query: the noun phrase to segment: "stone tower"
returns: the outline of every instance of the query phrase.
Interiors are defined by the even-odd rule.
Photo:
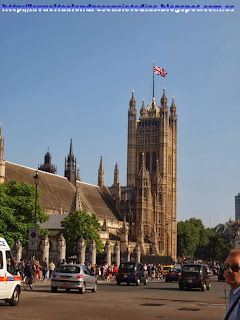
[[[40,165],[39,167],[38,165],[38,170],[44,171],[50,173],[56,174],[57,171],[56,166],[52,165],[52,158],[48,147],[48,150],[46,154],[45,155],[44,160],[44,164]]]
[[[65,171],[64,176],[74,185],[76,185],[76,173],[77,175],[76,168],[76,158],[74,157],[72,143],[72,138],[70,141],[70,150],[67,158],[67,160],[65,156]]]
[[[4,140],[2,136],[2,129],[0,126],[0,183],[4,183],[5,179],[5,169],[4,152]]]
[[[163,255],[167,255],[175,259],[177,252],[177,232],[176,209],[177,187],[177,119],[176,108],[173,97],[171,106],[169,111],[167,98],[165,94],[165,88],[163,88],[163,94],[158,107],[153,96],[150,106],[146,108],[143,99],[139,119],[137,119],[137,114],[136,101],[134,97],[134,90],[130,100],[128,114],[128,137],[127,160],[127,188],[135,187],[136,195],[135,221],[133,229],[133,234],[137,236],[140,229],[143,230],[145,239],[149,239],[154,226],[156,233],[159,253]]]

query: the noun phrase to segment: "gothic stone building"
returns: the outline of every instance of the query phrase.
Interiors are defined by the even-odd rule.
[[[70,143],[70,150],[68,156],[65,160],[65,168],[64,177],[56,175],[56,168],[51,162],[51,154],[47,151],[44,164],[38,167],[40,180],[39,189],[42,195],[40,201],[45,211],[50,218],[44,227],[49,229],[49,248],[51,257],[57,260],[58,254],[58,243],[57,234],[61,228],[61,222],[71,211],[82,210],[92,214],[96,214],[103,227],[100,235],[103,242],[109,245],[113,254],[114,244],[119,243],[122,256],[127,252],[129,258],[136,250],[136,246],[140,251],[142,261],[149,261],[151,257],[159,257],[160,261],[168,257],[172,260],[176,260],[177,250],[177,232],[176,209],[177,187],[177,120],[176,107],[173,99],[169,110],[164,88],[159,107],[153,98],[150,106],[145,107],[143,99],[139,120],[137,116],[136,102],[133,93],[129,104],[128,117],[127,173],[127,186],[121,186],[119,182],[119,171],[117,163],[114,172],[114,183],[110,188],[104,185],[104,172],[102,156],[98,172],[98,185],[91,185],[81,181],[73,152],[72,139]],[[0,129],[0,183],[12,180],[32,184],[36,169],[24,167],[4,160],[4,141]],[[41,242],[38,248],[41,252]]]

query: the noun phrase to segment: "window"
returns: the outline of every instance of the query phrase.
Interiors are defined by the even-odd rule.
[[[156,172],[156,152],[154,152],[152,156],[152,168],[153,172]]]
[[[17,273],[14,261],[12,256],[11,251],[6,251],[7,268],[7,271],[13,275],[17,275]]]
[[[0,269],[4,268],[3,267],[3,259],[2,252],[0,252]]]
[[[140,170],[142,163],[142,153],[140,153],[139,156],[139,170]]]
[[[86,267],[82,267],[84,273],[88,275],[92,275],[91,274],[90,270]]]
[[[150,173],[150,154],[151,153],[147,152],[146,157],[146,169],[149,170]]]
[[[63,265],[59,267],[57,271],[57,272],[62,273],[80,273],[80,267],[74,266],[65,266]]]

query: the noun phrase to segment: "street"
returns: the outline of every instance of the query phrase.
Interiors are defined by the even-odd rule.
[[[122,284],[118,287],[115,282],[100,281],[98,284],[98,290],[95,294],[87,290],[83,296],[76,291],[68,293],[64,290],[60,290],[56,293],[52,293],[49,280],[46,282],[38,281],[34,291],[22,291],[19,304],[15,307],[11,307],[2,301],[0,303],[0,308],[1,320],[10,319],[27,320],[54,319],[83,319],[87,320],[100,319],[111,319],[124,320],[129,319],[133,320],[138,319],[167,319],[171,320],[176,319],[180,320],[187,319],[222,319],[225,312],[225,282],[217,282],[216,277],[212,277],[211,290],[203,292],[198,289],[180,291],[177,282],[172,283],[158,282],[149,282],[146,287],[142,284],[139,286]],[[226,295],[228,298],[228,289]]]

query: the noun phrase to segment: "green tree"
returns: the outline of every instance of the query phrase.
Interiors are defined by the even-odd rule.
[[[204,247],[208,245],[209,241],[209,229],[205,229],[205,228],[201,220],[201,219],[192,218],[188,220],[187,219],[184,223],[183,221],[178,222],[177,228],[178,232],[177,236],[178,238],[178,253],[179,257],[186,256],[193,258],[200,258],[202,250],[202,247]]]
[[[0,185],[0,237],[4,237],[12,248],[18,239],[22,242],[23,246],[29,242],[29,228],[34,226],[35,208],[35,186],[24,183],[20,184],[15,181],[11,181]],[[40,227],[39,223],[45,222],[48,218],[39,202],[37,202],[37,210],[36,215],[39,232],[40,235],[47,235],[48,231]],[[40,196],[38,193],[38,199]]]
[[[208,250],[211,258],[218,261],[223,262],[225,261],[230,251],[230,250],[234,248],[234,246],[227,241],[227,237],[221,232],[218,232],[213,234],[210,240],[210,242],[208,246]]]
[[[101,226],[95,214],[91,215],[83,211],[74,211],[69,214],[61,223],[62,228],[61,232],[66,240],[67,246],[68,255],[73,255],[77,253],[77,244],[80,238],[83,237],[85,241],[87,246],[89,245],[89,241],[93,239],[95,240],[96,244],[97,253],[102,253],[103,245],[99,233]]]

